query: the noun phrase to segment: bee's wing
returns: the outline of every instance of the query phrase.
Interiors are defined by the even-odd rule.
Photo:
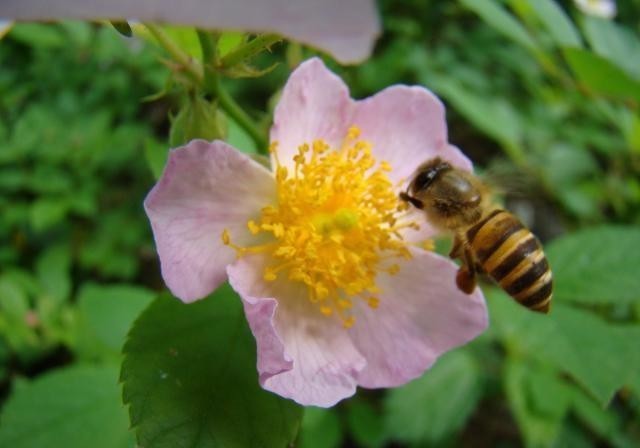
[[[498,203],[503,203],[509,199],[521,199],[531,197],[531,192],[540,188],[535,178],[529,173],[524,172],[506,161],[500,160],[491,163],[487,168],[482,169],[478,169],[477,174],[493,195]]]

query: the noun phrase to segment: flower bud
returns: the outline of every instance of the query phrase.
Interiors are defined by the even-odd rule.
[[[218,139],[223,140],[227,137],[227,126],[226,117],[219,111],[216,103],[208,101],[198,95],[189,95],[185,104],[172,121],[170,136],[170,146],[176,147],[196,138],[200,138],[209,141]]]

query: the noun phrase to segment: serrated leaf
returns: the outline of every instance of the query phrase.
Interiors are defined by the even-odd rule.
[[[605,303],[616,304],[640,301],[640,277],[637,269],[640,264],[640,252],[632,248],[640,248],[640,228],[608,226],[584,230],[558,239],[547,245],[545,249],[554,275],[554,301],[569,301],[592,304],[600,304]]]
[[[553,39],[557,45],[562,46],[581,47],[582,43],[579,34],[574,25],[562,8],[553,0],[525,0],[531,9]]]
[[[637,79],[640,79],[640,43],[640,39],[632,31],[617,23],[611,20],[589,16],[583,17],[583,29],[591,47],[595,53],[607,59],[618,66]]]
[[[640,102],[640,81],[634,79],[616,65],[604,58],[586,50],[574,48],[568,48],[564,50],[565,58],[578,79],[589,89],[595,93],[616,99],[626,100],[633,99]]]
[[[115,351],[121,351],[126,335],[134,321],[145,307],[149,305],[157,294],[144,288],[131,285],[101,285],[91,283],[83,285],[78,296],[78,306],[91,332],[105,345]]]
[[[130,422],[135,428],[139,445],[157,448],[183,446],[196,448],[211,447],[282,447],[294,441],[302,414],[302,408],[261,388],[258,383],[255,342],[246,323],[239,298],[226,284],[210,297],[187,306],[173,297],[163,296],[154,301],[135,323],[124,349],[125,356],[121,376],[124,386],[123,397],[130,406]]]
[[[302,448],[335,448],[341,446],[342,434],[342,430],[339,417],[334,409],[326,409],[310,407],[305,410],[304,417],[301,424],[299,440],[295,447]]]
[[[616,391],[625,385],[632,383],[640,368],[640,353],[637,349],[637,342],[640,338],[640,325],[617,325],[606,322],[593,313],[576,309],[559,303],[553,304],[550,315],[541,315],[528,311],[501,292],[494,290],[488,292],[492,321],[498,331],[503,342],[514,352],[521,353],[550,364],[569,375],[603,406],[607,405]]]
[[[515,42],[530,50],[537,50],[537,44],[530,35],[524,26],[517,20],[498,3],[494,0],[461,0],[461,4],[478,15],[488,24],[493,28]]]
[[[472,356],[464,351],[458,350],[447,354],[437,361],[436,365],[428,371],[420,378],[402,387],[390,390],[384,402],[385,412],[385,426],[390,437],[405,442],[423,442],[438,443],[461,428],[476,407],[482,392],[482,383],[478,366]]]
[[[4,406],[1,417],[0,436],[0,446],[18,448],[62,447],[69,448],[124,448],[133,446],[133,438],[128,429],[126,411],[120,400],[119,393],[117,367],[102,367],[74,366],[49,373],[32,382],[20,383]]]

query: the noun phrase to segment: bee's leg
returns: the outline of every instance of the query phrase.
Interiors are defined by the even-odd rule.
[[[453,245],[448,256],[453,259],[460,258],[461,258],[463,250],[463,243],[461,238],[457,235],[455,235],[453,241]]]
[[[463,263],[459,269],[456,276],[456,284],[460,290],[467,294],[471,294],[474,290],[477,284],[476,279],[477,274],[474,261],[469,251],[465,249],[464,252]]]

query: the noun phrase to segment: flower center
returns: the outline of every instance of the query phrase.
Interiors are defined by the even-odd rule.
[[[249,221],[247,225],[252,235],[267,234],[269,242],[258,246],[240,247],[231,243],[229,233],[225,230],[222,236],[224,243],[237,250],[239,257],[249,253],[268,252],[273,262],[265,268],[263,276],[266,281],[273,281],[285,274],[289,280],[303,283],[307,286],[308,298],[325,316],[338,315],[347,329],[354,324],[356,318],[352,314],[353,300],[363,300],[372,308],[377,308],[379,303],[376,277],[379,272],[396,273],[400,268],[392,259],[412,257],[399,231],[405,227],[418,228],[415,222],[401,222],[400,218],[407,212],[407,205],[399,199],[386,173],[392,169],[385,161],[378,164],[371,153],[371,143],[358,139],[360,131],[352,126],[341,148],[333,149],[323,140],[302,144],[293,159],[293,173],[280,163],[277,154],[277,142],[272,144],[270,150],[275,160],[275,178],[277,185],[277,204],[263,208],[259,219]]]

